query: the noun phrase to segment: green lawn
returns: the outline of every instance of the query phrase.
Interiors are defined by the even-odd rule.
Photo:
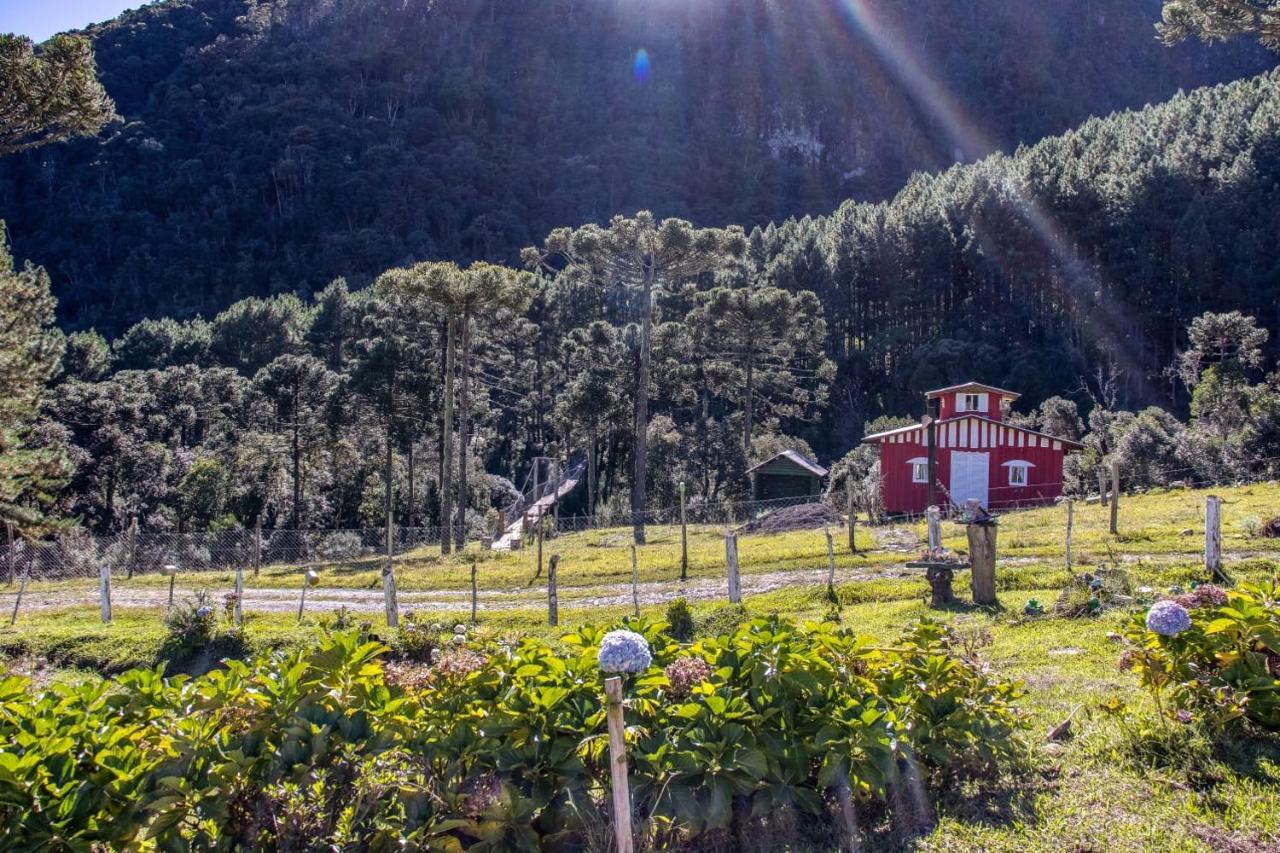
[[[1151,700],[1138,689],[1135,676],[1117,669],[1118,646],[1108,638],[1129,616],[1116,610],[1091,619],[1023,618],[1022,607],[1031,596],[1051,605],[1066,578],[1061,545],[1064,509],[1055,507],[1007,516],[1001,521],[999,581],[1002,610],[978,611],[962,606],[945,613],[995,669],[1026,682],[1025,710],[1036,759],[1030,774],[956,786],[938,794],[936,826],[915,841],[876,836],[871,847],[937,850],[1269,850],[1280,846],[1280,738],[1257,735],[1214,745],[1171,729],[1164,741],[1131,733],[1142,727],[1159,731]],[[40,677],[83,678],[163,661],[164,631],[155,611],[117,610],[113,624],[102,625],[94,608],[24,612],[16,628],[0,628],[0,647],[11,669],[36,672]],[[1201,576],[1203,492],[1174,492],[1125,498],[1119,537],[1108,535],[1105,510],[1095,505],[1076,507],[1076,549],[1079,565],[1116,561],[1128,569],[1135,584],[1162,588]],[[897,576],[906,554],[881,549],[866,555],[851,556],[836,540],[840,566],[862,566],[873,578],[840,585],[841,622],[879,642],[891,642],[905,624],[931,612],[924,603],[925,585],[919,578]],[[1276,542],[1251,536],[1253,518],[1268,519],[1280,503],[1280,487],[1269,485],[1220,490],[1224,500],[1224,546],[1238,580],[1270,581],[1276,573]],[[562,583],[586,586],[630,581],[629,553],[617,530],[562,537],[547,548],[562,554]],[[740,548],[746,573],[824,568],[826,561],[825,539],[813,531],[768,537],[743,535]],[[299,624],[293,614],[250,614],[244,634],[250,650],[313,642],[335,616],[314,612]],[[401,588],[459,588],[469,582],[469,555],[442,559],[421,553],[400,563]],[[821,587],[807,584],[747,597],[746,611],[822,619],[830,608]],[[659,528],[639,554],[642,581],[668,580],[678,573],[678,530]],[[483,611],[480,630],[556,636],[540,606]],[[489,588],[530,581],[532,551],[510,555],[476,555]],[[691,537],[691,576],[721,577],[722,531],[699,529]],[[629,608],[590,608],[561,603],[561,624],[618,621]],[[377,566],[371,563],[325,570],[324,583],[360,587],[377,580]],[[703,631],[736,618],[724,602],[706,601],[693,606]],[[1074,712],[1074,738],[1049,746],[1044,733]],[[272,566],[257,582],[296,587],[296,571]],[[1130,707],[1123,722],[1101,710],[1102,703],[1117,697]],[[445,625],[466,619],[465,609],[430,616]],[[958,527],[945,526],[946,544],[963,548]],[[868,549],[885,534],[863,529]],[[652,604],[645,613],[661,617],[665,607]],[[956,592],[967,599],[964,577],[959,577]]]

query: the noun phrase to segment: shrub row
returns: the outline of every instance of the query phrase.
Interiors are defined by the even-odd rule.
[[[148,840],[162,849],[433,849],[442,850],[589,849],[608,846],[607,743],[597,649],[605,630],[587,627],[566,636],[559,646],[531,639],[441,650],[432,667],[411,673],[381,665],[385,648],[354,632],[334,634],[315,650],[277,653],[191,679],[135,669],[110,682],[35,689],[22,678],[5,678],[0,688],[0,845],[7,849],[125,848]],[[652,644],[653,664],[627,681],[628,747],[638,828],[657,846],[693,846],[787,828],[794,838],[832,836],[841,818],[882,807],[902,788],[914,791],[945,774],[990,771],[1021,756],[1016,684],[998,679],[954,648],[947,628],[929,621],[913,626],[891,647],[874,647],[845,630],[772,618],[748,622],[723,635],[682,646],[664,634],[662,623],[630,623]]]

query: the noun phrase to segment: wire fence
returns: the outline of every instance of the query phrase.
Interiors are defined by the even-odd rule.
[[[184,572],[248,570],[283,564],[297,569],[385,556],[387,552],[387,529],[381,527],[325,530],[255,529],[236,528],[213,532],[127,531],[117,534],[97,535],[82,531],[66,533],[46,541],[14,540],[7,548],[0,541],[0,575],[6,584],[24,576],[32,580],[96,579],[105,565],[113,576],[127,577],[163,573],[166,566],[177,566]],[[593,516],[548,516],[542,522],[545,535],[578,533],[594,529],[630,526],[641,519],[647,525],[672,525],[682,521],[679,506],[649,510],[639,514],[623,510],[605,511]],[[683,514],[690,525],[724,525],[741,523],[778,508],[823,501],[819,495],[759,501],[689,504]],[[450,529],[437,527],[392,527],[391,555],[400,556],[442,543],[442,534]],[[473,526],[463,541],[490,545],[498,532],[485,530]]]

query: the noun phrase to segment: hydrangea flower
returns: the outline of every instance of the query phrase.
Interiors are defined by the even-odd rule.
[[[206,605],[196,609],[196,616],[201,619],[207,618],[211,615],[213,611],[211,606]]]
[[[674,699],[681,700],[690,695],[694,686],[710,679],[712,672],[710,665],[700,658],[692,657],[681,657],[665,668],[665,673],[670,683],[668,694]]]
[[[452,643],[456,646],[460,646],[466,643],[466,638],[465,634],[459,633],[452,636]]]
[[[1227,593],[1221,588],[1215,584],[1198,584],[1191,592],[1178,596],[1175,600],[1184,607],[1190,609],[1199,607],[1220,606],[1227,603]]]
[[[616,630],[606,634],[602,640],[598,656],[598,662],[601,669],[606,672],[619,673],[637,673],[646,670],[652,662],[652,656],[648,642],[642,635],[628,630]]]
[[[1174,601],[1161,601],[1152,606],[1148,612],[1146,619],[1146,627],[1150,630],[1163,636],[1173,636],[1189,629],[1192,623],[1189,613],[1182,605]]]
[[[461,634],[465,635],[467,632],[467,627],[461,623],[454,625],[454,634]]]

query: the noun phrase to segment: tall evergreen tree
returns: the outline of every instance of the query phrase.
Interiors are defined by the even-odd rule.
[[[27,150],[75,137],[96,135],[104,125],[116,118],[114,105],[97,78],[93,49],[88,39],[77,35],[56,35],[36,49],[30,39],[10,34],[0,34],[0,156]]]
[[[686,221],[674,219],[657,220],[650,211],[642,211],[632,218],[615,216],[606,228],[591,224],[577,229],[561,228],[549,234],[542,250],[528,248],[522,253],[527,265],[563,275],[575,282],[607,288],[621,288],[639,316],[640,354],[637,369],[633,428],[632,517],[633,535],[637,544],[645,543],[646,480],[647,476],[646,449],[649,420],[651,344],[655,297],[695,277],[724,268],[747,253],[747,240],[740,227],[695,229]]]

